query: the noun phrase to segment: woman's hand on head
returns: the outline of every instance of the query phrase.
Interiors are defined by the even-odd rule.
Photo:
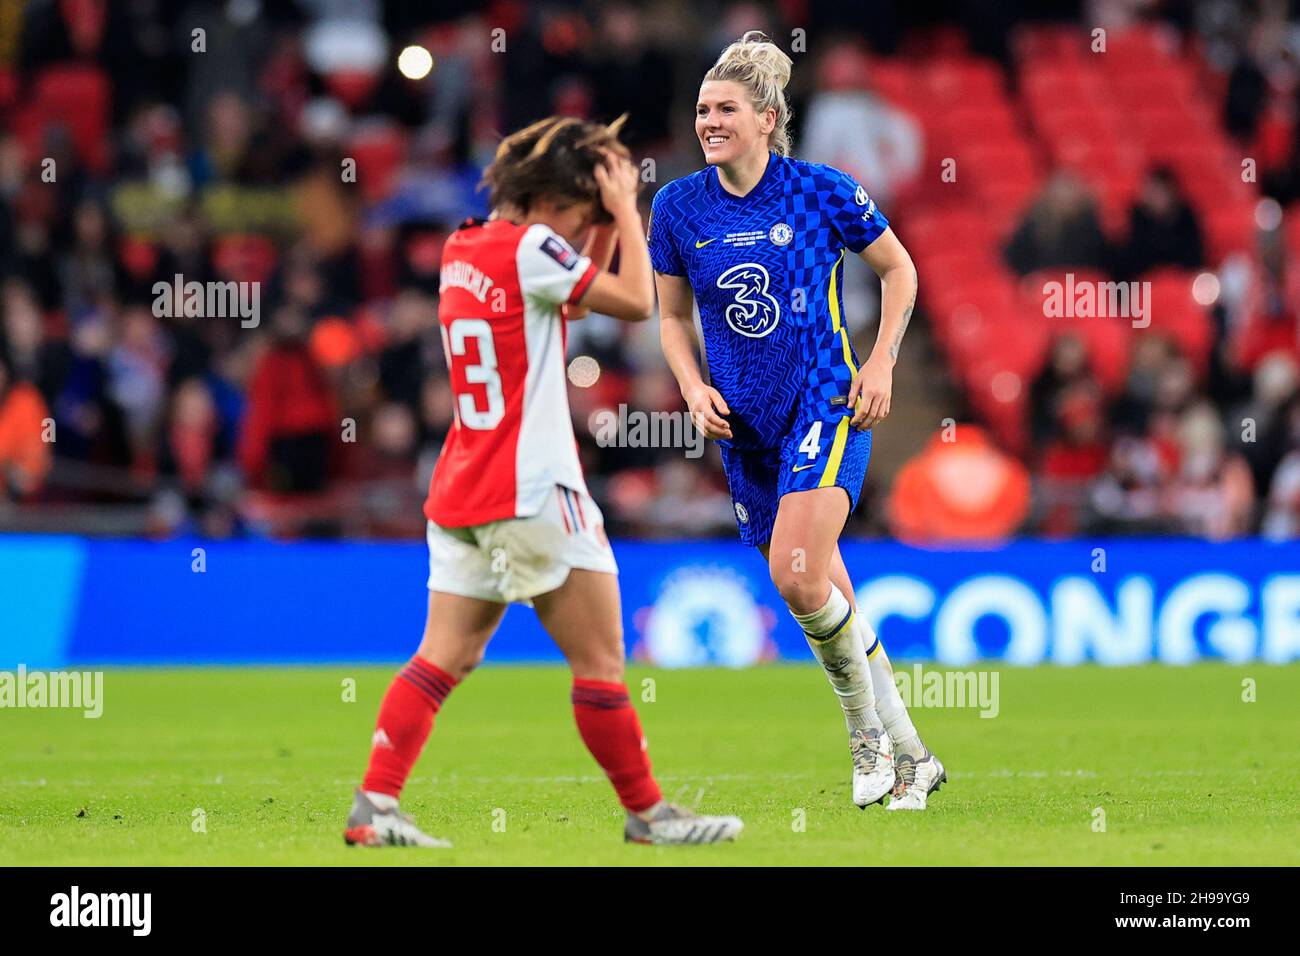
[[[627,159],[609,150],[603,150],[603,160],[594,167],[594,176],[600,191],[601,202],[606,210],[613,216],[630,211],[635,212],[639,185],[639,177],[635,166]]]

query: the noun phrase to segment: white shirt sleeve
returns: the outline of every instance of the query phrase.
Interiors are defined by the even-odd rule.
[[[521,294],[554,305],[578,302],[599,270],[589,258],[580,254],[548,226],[538,223],[529,227],[524,234],[516,253]]]

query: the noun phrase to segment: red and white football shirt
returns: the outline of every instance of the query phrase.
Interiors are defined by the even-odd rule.
[[[565,334],[561,306],[578,302],[600,270],[544,224],[521,226],[502,220],[470,221],[450,236],[444,246],[441,270],[439,320],[455,403],[455,419],[434,472],[423,513],[439,527],[464,527],[537,514],[557,484],[586,493],[570,416],[566,387]]]

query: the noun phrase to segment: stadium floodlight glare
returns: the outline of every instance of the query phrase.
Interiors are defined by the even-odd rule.
[[[568,367],[568,376],[570,381],[575,387],[588,388],[596,384],[601,374],[601,369],[597,360],[593,357],[585,355],[579,355],[572,360]]]
[[[1269,232],[1276,230],[1282,223],[1282,210],[1280,204],[1274,199],[1266,196],[1255,205],[1254,216],[1256,227],[1262,231]]]
[[[433,66],[433,57],[427,49],[418,45],[412,45],[404,48],[400,53],[398,59],[398,69],[404,77],[413,80],[421,80],[429,74]]]
[[[1196,276],[1192,284],[1192,298],[1200,305],[1208,307],[1217,302],[1221,291],[1221,285],[1217,276],[1212,272],[1202,272]]]

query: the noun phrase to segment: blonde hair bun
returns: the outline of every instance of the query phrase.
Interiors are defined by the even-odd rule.
[[[738,83],[746,90],[756,113],[763,114],[769,109],[776,109],[776,123],[769,141],[771,150],[783,156],[790,155],[791,141],[789,129],[791,114],[784,91],[790,80],[793,63],[790,57],[778,47],[760,30],[747,31],[739,40],[728,45],[702,81],[729,81]]]

